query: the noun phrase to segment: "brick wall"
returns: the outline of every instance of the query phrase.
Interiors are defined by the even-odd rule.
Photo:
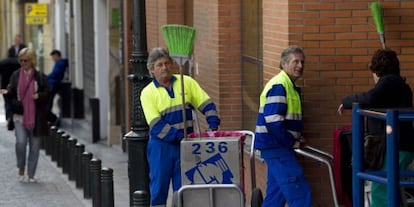
[[[240,129],[241,125],[241,93],[240,89],[241,71],[241,57],[240,10],[240,4],[238,0],[231,0],[223,1],[194,1],[194,25],[197,30],[197,40],[194,53],[196,70],[195,77],[212,98],[217,104],[221,119],[221,124],[220,128],[224,130],[230,130]]]
[[[241,125],[241,93],[239,89],[240,85],[241,66],[240,55],[240,42],[241,38],[240,31],[240,3],[236,0],[230,1],[194,1],[194,26],[197,30],[196,42],[194,48],[194,77],[217,104],[222,121],[221,129],[239,129]],[[147,1],[147,22],[148,44],[149,50],[154,47],[160,46],[165,47],[161,32],[162,25],[167,24],[183,24],[184,19],[183,10],[184,0],[167,1],[163,0],[156,1]],[[205,123],[202,118],[201,123],[205,128]]]
[[[303,77],[297,84],[303,88],[303,102],[305,129],[305,136],[309,144],[328,152],[332,152],[332,136],[336,128],[351,123],[351,113],[347,112],[341,118],[335,113],[342,97],[349,94],[368,90],[374,85],[367,66],[371,56],[380,45],[379,38],[372,20],[369,4],[373,1],[293,0],[263,0],[263,70],[264,84],[274,75],[279,64],[280,53],[287,45],[296,44],[305,48],[306,55],[305,72]],[[240,0],[218,0],[202,1],[194,0],[194,25],[198,31],[194,52],[194,62],[197,72],[195,77],[218,105],[222,121],[222,129],[232,130],[239,129],[241,125],[240,100],[240,67]],[[387,0],[383,2],[385,33],[387,46],[397,51],[401,60],[402,75],[407,77],[408,82],[414,88],[414,48],[414,16],[414,1]],[[183,1],[171,0],[147,0],[147,14],[148,48],[164,45],[160,32],[160,26],[167,23],[183,23],[182,9]],[[333,206],[327,170],[324,165],[299,156],[307,177],[311,183],[314,201],[314,206]],[[258,177],[257,184],[264,192],[265,186],[265,165],[258,164],[256,172]],[[246,192],[247,198],[251,194]]]

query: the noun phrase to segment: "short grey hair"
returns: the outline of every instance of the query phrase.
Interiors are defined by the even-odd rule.
[[[159,47],[157,47],[152,49],[148,57],[147,64],[147,68],[150,72],[154,67],[155,62],[159,59],[159,58],[166,57],[170,59],[172,62],[172,59],[169,54],[169,53],[166,49]]]
[[[290,60],[290,54],[293,54],[298,53],[303,55],[303,57],[305,57],[305,53],[303,48],[296,45],[292,45],[282,51],[281,56],[280,67],[282,70],[282,63],[291,61]]]

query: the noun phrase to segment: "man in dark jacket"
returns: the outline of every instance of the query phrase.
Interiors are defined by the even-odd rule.
[[[24,48],[26,48],[26,45],[22,43],[22,38],[20,34],[16,34],[18,35],[15,35],[14,40],[14,44],[8,49],[8,53],[13,57],[17,57],[19,52]]]
[[[20,68],[20,65],[18,61],[17,56],[16,58],[10,50],[8,52],[8,57],[0,61],[0,65],[1,83],[1,89],[6,89],[9,82],[11,76],[13,72]],[[10,104],[9,104],[6,96],[4,96],[3,95],[4,101],[6,120],[9,120],[11,113]]]
[[[413,95],[411,88],[400,75],[400,64],[396,52],[388,49],[379,49],[373,56],[371,62],[370,69],[373,75],[375,86],[367,92],[354,94],[343,98],[342,103],[338,108],[338,112],[341,116],[343,109],[351,109],[354,102],[369,108],[404,108],[413,107],[412,103]],[[414,139],[412,139],[414,134],[411,122],[400,122],[399,163],[401,169],[405,169],[414,157]],[[385,185],[374,182],[373,181],[371,190],[372,202],[372,207],[387,207],[387,190]],[[370,135],[385,135],[385,121],[383,120],[372,118],[367,118],[367,133]],[[381,170],[386,170],[385,162]]]

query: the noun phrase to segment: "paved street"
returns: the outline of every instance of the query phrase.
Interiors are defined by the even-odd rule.
[[[61,168],[57,166],[56,162],[52,161],[50,156],[45,154],[45,150],[41,150],[36,175],[35,177],[39,179],[38,183],[19,182],[16,164],[15,147],[15,138],[14,131],[8,131],[5,123],[3,98],[0,98],[0,207],[92,207],[92,199],[83,199],[83,189],[77,189],[74,181],[68,181],[68,174],[63,174]],[[79,120],[75,121],[68,119],[63,119],[61,129],[78,140],[78,142],[85,145],[85,151],[91,152],[94,158],[99,158],[102,162],[102,167],[113,168],[114,192],[114,203],[115,207],[125,207],[129,206],[129,196],[128,161],[128,154],[122,151],[120,146],[107,147],[106,140],[96,143],[90,143],[91,131],[87,127],[85,120]],[[171,201],[172,193],[170,189],[167,206],[171,206]]]
[[[44,150],[41,149],[36,175],[40,182],[36,183],[18,182],[15,151],[15,138],[14,131],[7,131],[4,113],[3,98],[0,98],[0,207],[88,207],[92,206],[92,199],[83,199],[83,190],[76,188],[74,181],[69,181],[67,174],[63,174],[61,168],[56,166],[56,162],[52,161],[50,156],[46,155]],[[62,128],[65,132],[78,139],[79,143],[85,144],[85,150],[93,153],[94,157],[102,160],[102,166],[114,169],[114,202],[116,207],[124,207],[129,206],[129,182],[127,174],[127,153],[123,153],[119,147],[109,147],[102,143],[91,144],[86,138],[88,137],[81,134],[87,134],[83,128],[75,128],[66,126],[68,128]]]
[[[0,116],[0,183],[0,206],[3,207],[60,207],[84,207],[92,206],[90,200],[83,199],[83,191],[76,189],[74,183],[69,182],[66,175],[61,174],[61,169],[56,167],[56,163],[50,161],[50,157],[45,155],[44,151],[41,150],[36,176],[40,182],[36,183],[18,182],[15,151],[15,140],[14,131],[7,131],[6,126],[3,109],[3,102],[1,101],[0,105],[1,109]]]

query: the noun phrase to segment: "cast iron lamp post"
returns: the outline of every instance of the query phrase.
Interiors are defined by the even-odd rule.
[[[149,128],[146,123],[140,100],[140,96],[142,89],[152,80],[146,68],[146,64],[148,56],[147,48],[146,27],[145,0],[132,0],[132,35],[133,47],[130,61],[134,73],[129,75],[128,78],[132,86],[131,102],[131,130],[123,137],[127,140],[128,158],[128,171],[130,194],[130,206],[133,206],[133,195],[135,191],[142,191],[149,194],[149,170],[147,160],[146,151],[147,143],[149,138],[148,134]]]

